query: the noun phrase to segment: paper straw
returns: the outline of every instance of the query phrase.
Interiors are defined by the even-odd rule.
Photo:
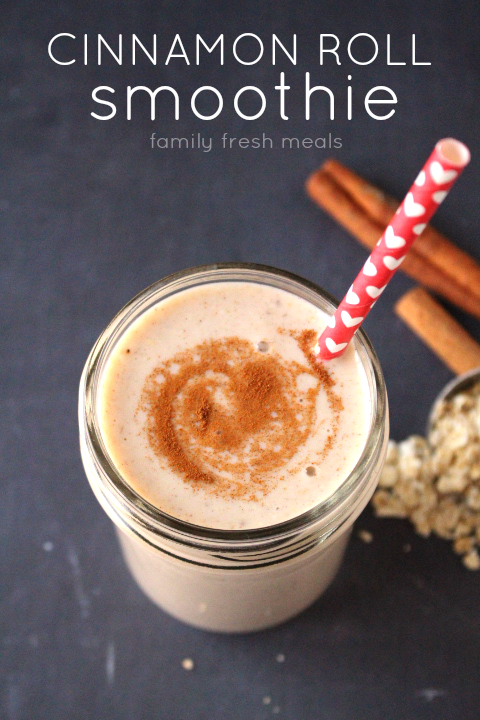
[[[470,160],[470,152],[464,144],[452,138],[448,138],[439,141],[394,216],[333,316],[329,320],[327,326],[318,339],[314,352],[324,361],[340,356],[402,262],[411,246],[445,198],[450,189]]]

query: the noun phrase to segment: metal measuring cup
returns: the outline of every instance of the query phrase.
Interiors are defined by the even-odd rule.
[[[454,395],[471,387],[476,381],[480,381],[480,346],[448,312],[423,288],[417,287],[405,294],[396,304],[395,311],[414,332],[418,335],[457,376],[442,389],[432,405],[427,422],[427,431],[430,430],[438,405],[443,401],[451,399]]]

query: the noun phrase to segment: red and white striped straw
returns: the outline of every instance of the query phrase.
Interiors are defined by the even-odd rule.
[[[340,356],[402,262],[411,246],[445,198],[450,189],[470,160],[470,152],[464,144],[452,138],[448,138],[439,141],[394,216],[333,316],[329,320],[326,328],[319,337],[315,352],[321,359],[327,360]]]

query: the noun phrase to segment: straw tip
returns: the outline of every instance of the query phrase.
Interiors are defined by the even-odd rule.
[[[453,138],[444,138],[438,142],[436,146],[438,151],[444,160],[455,167],[464,168],[470,162],[471,154],[467,146],[460,141]]]

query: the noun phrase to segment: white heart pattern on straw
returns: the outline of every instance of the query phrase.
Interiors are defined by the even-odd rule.
[[[370,297],[374,299],[378,297],[384,290],[386,286],[385,284],[384,286],[380,288],[373,286],[367,286],[366,288],[366,292],[369,296]]]
[[[395,235],[392,227],[388,226],[385,232],[385,242],[386,246],[390,249],[397,249],[402,247],[406,245],[406,242],[404,238]]]
[[[327,337],[325,340],[325,344],[330,353],[334,354],[341,351],[342,350],[346,347],[348,343],[345,342],[337,344],[335,342],[332,338]]]
[[[413,195],[410,191],[405,198],[404,207],[405,215],[408,217],[418,217],[425,213],[425,207],[420,204],[415,202]]]
[[[374,277],[377,273],[377,269],[373,263],[371,261],[369,257],[364,265],[363,270],[364,274],[370,277]]]
[[[430,169],[430,173],[435,183],[439,185],[447,183],[453,180],[458,176],[458,172],[454,170],[445,170],[439,162],[435,161],[431,163]]]
[[[358,331],[370,310],[386,288],[393,275],[402,263],[408,250],[420,234],[427,228],[427,224],[468,162],[470,151],[457,141],[450,139],[446,141],[439,141],[425,164],[418,174],[412,186],[382,235],[376,242],[371,254],[364,262],[363,266],[333,317],[328,319],[327,325],[318,338],[318,353],[324,361],[341,356],[351,340]],[[462,161],[457,164],[450,161],[444,151],[445,142],[455,145]]]
[[[426,176],[425,172],[422,170],[417,177],[415,181],[415,185],[419,186],[423,186],[425,184]]]
[[[433,194],[432,198],[433,196],[434,201],[438,204],[442,203],[448,193],[447,191],[438,191],[434,193]]]
[[[384,265],[390,270],[394,270],[399,267],[399,266],[403,261],[405,257],[406,256],[404,256],[398,259],[392,256],[384,256],[383,261]]]
[[[359,296],[353,291],[352,287],[351,286],[346,296],[345,300],[348,304],[355,305],[359,304],[360,300]]]
[[[426,227],[426,223],[422,223],[418,224],[413,227],[413,231],[416,235],[420,235]]]
[[[363,316],[352,318],[350,314],[346,311],[344,309],[341,313],[341,318],[343,322],[346,327],[352,327],[357,325],[362,322],[363,318]]]

